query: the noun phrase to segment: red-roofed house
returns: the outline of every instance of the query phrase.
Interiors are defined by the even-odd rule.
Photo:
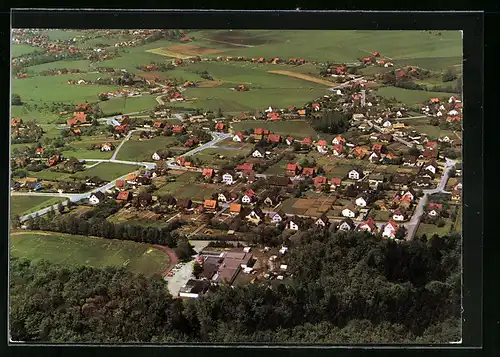
[[[343,150],[343,146],[340,144],[336,145],[334,145],[333,150],[333,154],[337,156],[340,156],[342,154]]]
[[[332,144],[336,145],[339,144],[345,144],[345,139],[340,136],[335,137],[332,141]]]
[[[303,139],[301,143],[303,145],[310,145],[312,144],[312,140],[308,137],[307,137]]]
[[[267,118],[271,120],[280,120],[280,114],[276,112],[271,112],[267,114]]]
[[[334,190],[341,186],[341,178],[332,178],[330,181],[330,189],[333,190]]]
[[[373,219],[373,218],[370,217],[369,219],[359,224],[358,229],[358,230],[362,231],[366,231],[374,233],[378,231],[378,228],[375,223]]]
[[[77,125],[78,123],[79,122],[75,119],[71,119],[67,120],[67,125],[71,127]]]
[[[42,147],[38,148],[37,149],[36,147],[35,154],[40,155],[42,155],[44,153],[45,149]]]
[[[247,204],[252,202],[254,195],[255,197],[255,193],[254,191],[250,189],[245,194],[241,199],[241,202]]]
[[[116,180],[115,183],[115,187],[121,189],[124,187],[125,187],[126,183],[125,180]]]
[[[178,125],[174,125],[172,129],[172,132],[175,133],[182,133],[183,129],[183,127]]]
[[[290,136],[286,138],[286,141],[287,145],[292,145],[294,141],[294,138]]]
[[[321,191],[323,188],[327,183],[327,178],[323,176],[318,176],[314,178],[314,185],[317,191]]]
[[[87,122],[86,117],[87,119],[87,114],[84,112],[74,112],[73,115],[73,119],[75,119],[80,123],[85,123]]]
[[[300,165],[296,164],[289,163],[286,168],[287,174],[291,176],[295,176],[300,173],[301,170]]]
[[[379,154],[382,152],[383,146],[384,145],[380,144],[376,143],[377,144],[373,144],[372,149],[373,152],[375,152]]]
[[[311,106],[313,110],[318,111],[319,111],[320,107],[320,104],[318,103],[313,103]]]
[[[393,220],[389,220],[389,221],[384,228],[383,234],[382,235],[383,237],[394,238],[397,230],[399,228],[397,224]]]
[[[281,137],[280,135],[270,134],[269,133],[268,140],[270,142],[275,143],[279,143],[281,141]]]
[[[438,147],[438,143],[433,141],[434,142],[427,142],[425,145],[425,147],[430,149],[433,150],[437,149]]]
[[[208,178],[212,178],[214,173],[214,170],[211,168],[204,168],[202,174],[203,177]]]
[[[251,171],[253,168],[253,164],[251,163],[242,163],[244,164],[237,165],[236,170],[243,171]]]
[[[118,193],[116,200],[120,202],[128,201],[130,200],[132,195],[131,194],[129,191],[122,191]]]
[[[234,135],[232,140],[236,142],[240,142],[244,141],[244,134],[241,132],[239,132]]]
[[[224,131],[225,128],[225,124],[223,123],[216,123],[215,128],[216,130],[220,132]]]
[[[316,145],[317,147],[318,152],[325,154],[328,150],[326,140],[319,140]]]
[[[315,174],[315,169],[313,168],[304,168],[302,171],[302,173],[304,176],[313,177]]]
[[[396,74],[397,77],[400,78],[404,77],[406,73],[403,71],[398,71]]]

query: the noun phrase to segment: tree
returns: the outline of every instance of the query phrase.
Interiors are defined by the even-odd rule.
[[[59,204],[58,202],[57,209],[60,214],[64,213],[64,209],[65,209],[62,203],[60,202]]]
[[[417,158],[420,154],[420,152],[415,144],[408,150],[408,154],[413,156],[417,156]]]
[[[19,106],[23,104],[22,100],[21,99],[20,95],[13,93],[11,96],[11,104],[15,106]]]
[[[197,262],[195,262],[193,266],[193,275],[197,280],[201,274],[202,274],[204,269],[202,265]]]
[[[445,71],[442,75],[442,81],[445,82],[449,82],[453,81],[457,79],[457,75],[455,70],[453,68],[449,68],[445,70]]]

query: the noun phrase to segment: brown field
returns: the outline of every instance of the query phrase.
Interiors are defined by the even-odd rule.
[[[211,48],[199,47],[199,46],[183,44],[184,45],[176,45],[168,47],[167,50],[172,51],[170,52],[178,53],[182,55],[194,56],[199,55],[199,56],[204,55],[214,54],[216,53],[223,52],[223,50],[215,49]]]
[[[198,85],[199,87],[206,88],[218,87],[218,86],[222,85],[223,82],[220,80],[215,80],[213,81],[207,81],[199,82]]]
[[[184,174],[186,172],[183,170],[170,170],[169,169],[168,174],[177,176],[180,175]]]
[[[331,210],[332,206],[336,202],[336,197],[329,195],[330,196],[321,195],[321,196],[310,198],[302,198],[294,200],[291,205],[285,204],[282,208],[286,213],[290,214],[305,215],[314,217],[318,217],[322,214],[326,213]]]
[[[151,81],[157,79],[155,78],[162,80],[162,79],[166,79],[167,77],[164,73],[151,71],[152,72],[146,72],[140,73],[140,75],[139,76]]]
[[[268,73],[272,73],[286,75],[292,77],[293,77],[320,84],[325,84],[323,85],[331,86],[335,85],[335,83],[322,79],[311,76],[305,74],[282,70],[271,70],[273,71],[268,71]]]

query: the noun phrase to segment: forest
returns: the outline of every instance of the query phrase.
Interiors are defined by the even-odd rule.
[[[241,287],[219,286],[197,299],[174,299],[169,293],[163,280],[134,275],[124,269],[57,266],[44,262],[33,263],[12,258],[10,268],[10,327],[13,340],[64,342],[134,342],[151,343],[194,342],[249,342],[284,343],[303,342],[340,344],[363,343],[443,343],[460,340],[461,266],[461,239],[459,235],[424,237],[401,243],[376,237],[365,232],[330,232],[304,231],[299,240],[291,243],[287,263],[293,276],[290,281],[265,281]]]

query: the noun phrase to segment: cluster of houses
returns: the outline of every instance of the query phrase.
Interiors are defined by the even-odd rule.
[[[463,105],[461,101],[454,96],[451,96],[447,102],[443,102],[438,98],[431,98],[428,103],[420,105],[423,107],[421,109],[424,114],[435,117],[448,122],[462,121],[462,111]]]
[[[371,56],[365,57],[361,59],[360,60],[361,63],[365,65],[374,65],[386,67],[393,67],[394,65],[393,63],[386,59],[381,59],[381,57],[380,53],[375,51],[376,52],[373,52]]]
[[[218,56],[213,60],[219,61],[223,61],[227,62],[234,61],[247,62],[263,64],[285,64],[297,66],[297,65],[301,65],[306,63],[306,59],[299,59],[295,58],[285,59],[278,57],[265,58],[263,57],[256,57],[250,58],[239,56],[235,57],[231,56],[222,57],[224,56]]]
[[[132,97],[140,96],[141,94],[138,90],[128,89],[121,89],[115,91],[103,92],[99,93],[99,97],[102,98],[108,98],[106,99],[125,97],[123,96]]]

